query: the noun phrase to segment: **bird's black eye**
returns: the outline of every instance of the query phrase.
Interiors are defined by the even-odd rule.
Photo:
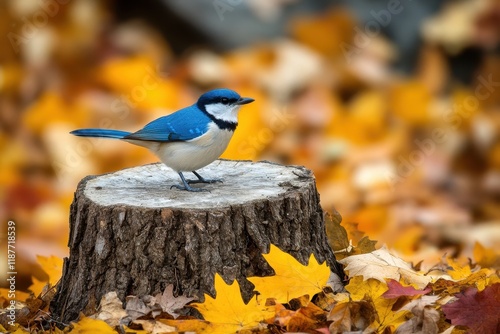
[[[228,104],[229,103],[229,99],[224,97],[222,98],[221,99],[221,103],[224,104]]]

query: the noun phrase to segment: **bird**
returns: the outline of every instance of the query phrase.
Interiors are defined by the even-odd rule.
[[[70,132],[74,136],[118,139],[129,143],[147,148],[154,154],[167,166],[178,173],[183,185],[172,185],[170,189],[175,188],[192,192],[209,191],[203,188],[194,188],[189,184],[222,182],[222,179],[206,179],[199,174],[197,170],[208,165],[220,157],[227,147],[238,125],[238,114],[241,107],[254,101],[254,98],[242,97],[235,91],[225,88],[219,88],[203,93],[194,104],[152,121],[136,132],[130,132],[110,129],[90,128],[74,130]],[[182,173],[191,172],[196,176],[198,180],[187,180]]]

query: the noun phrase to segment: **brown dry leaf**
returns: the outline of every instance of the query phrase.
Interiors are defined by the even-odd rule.
[[[339,260],[351,255],[369,253],[376,250],[375,247],[377,241],[370,240],[367,236],[362,237],[364,233],[358,230],[357,229],[357,223],[346,223],[341,224],[342,217],[337,212],[336,215],[327,214],[325,218],[325,223],[327,235],[331,246],[335,253],[338,261]],[[351,243],[357,242],[356,247]],[[356,238],[354,242],[352,237]]]
[[[280,303],[275,301],[272,301],[276,304],[274,304],[275,312],[275,317],[272,319],[268,319],[268,323],[276,324],[282,327],[287,327],[287,326],[289,322],[295,314],[296,311],[288,309]]]
[[[164,290],[163,294],[158,294],[151,300],[150,304],[158,303],[163,311],[173,316],[175,320],[179,315],[176,311],[182,308],[190,302],[194,300],[194,298],[190,298],[182,295],[177,297],[174,296],[173,291],[173,285],[169,284]]]
[[[346,265],[345,269],[349,274],[350,277],[362,275],[366,279],[373,278],[383,282],[387,279],[391,278],[398,281],[402,279],[406,282],[421,288],[425,287],[431,280],[431,277],[419,273],[412,269],[411,265],[399,258],[389,253],[385,246],[380,249],[369,254],[355,255],[351,256],[339,261],[341,263]]]
[[[29,327],[41,312],[46,313],[48,304],[39,298],[29,298],[24,302],[19,302],[19,301],[15,303],[15,322],[20,325],[24,327]],[[9,317],[10,313],[7,309],[2,309],[0,312],[0,324],[6,325],[13,320]]]
[[[370,253],[376,250],[375,246],[377,242],[376,240],[370,240],[368,236],[364,236],[358,243],[357,246],[355,246],[353,255]]]
[[[344,258],[344,254],[349,254],[352,249],[346,230],[341,224],[342,217],[336,211],[334,215],[327,213],[325,217],[325,221],[326,231],[330,244],[333,250],[336,254],[338,259]]]
[[[118,297],[116,292],[109,292],[101,298],[99,309],[98,313],[88,318],[102,320],[112,327],[118,326],[123,318],[127,317],[127,312],[123,309],[122,302]]]
[[[325,312],[314,304],[309,302],[306,306],[300,307],[292,316],[289,320],[287,326],[287,331],[292,332],[309,332],[314,330],[320,327],[327,321]]]
[[[125,309],[127,313],[131,320],[134,320],[138,318],[146,315],[150,313],[152,310],[150,307],[146,306],[145,302],[140,298],[136,296],[127,296],[126,299],[126,305]]]
[[[440,318],[440,314],[433,306],[439,297],[440,296],[424,296],[421,298],[413,301],[402,308],[402,310],[406,310],[411,311],[414,317],[410,319],[397,328],[395,334],[417,333],[434,334],[439,333],[438,322]]]
[[[334,322],[329,326],[329,329],[332,334],[337,334],[364,329],[374,322],[376,317],[376,311],[374,308],[373,304],[367,301],[347,301],[349,302],[338,303],[330,312],[327,319]]]

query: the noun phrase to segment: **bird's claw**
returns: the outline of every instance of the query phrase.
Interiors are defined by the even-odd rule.
[[[213,183],[223,183],[223,179],[209,179],[201,178],[203,179],[195,180],[187,180],[188,185],[189,184],[206,183],[212,184]]]
[[[210,190],[201,188],[195,188],[187,186],[176,185],[172,185],[169,189],[176,188],[180,190],[184,190],[192,192],[210,192]]]

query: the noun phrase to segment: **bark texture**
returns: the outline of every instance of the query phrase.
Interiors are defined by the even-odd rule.
[[[169,187],[180,182],[178,176],[161,164],[146,165],[103,175],[85,177],[78,186],[70,213],[70,256],[64,260],[63,275],[51,307],[52,313],[64,322],[76,319],[80,313],[94,314],[102,296],[114,290],[123,301],[127,295],[151,295],[162,292],[167,284],[173,283],[177,293],[202,299],[205,292],[214,295],[214,273],[219,273],[228,281],[238,279],[245,300],[250,300],[254,286],[244,277],[273,275],[273,271],[264,259],[261,253],[267,253],[271,243],[291,254],[305,265],[311,253],[321,262],[326,261],[334,273],[342,275],[342,268],[336,261],[326,237],[323,212],[320,206],[314,178],[310,171],[302,167],[277,165],[273,163],[219,160],[199,171],[205,178],[224,177],[224,183],[199,185],[212,192],[192,193]]]

